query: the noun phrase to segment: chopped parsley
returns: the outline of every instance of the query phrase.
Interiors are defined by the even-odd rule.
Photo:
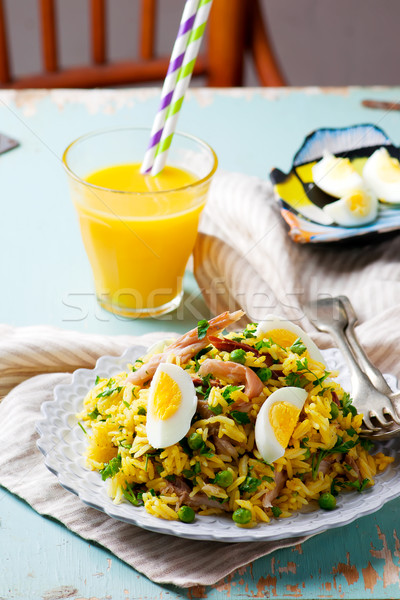
[[[144,503],[143,502],[142,498],[143,492],[140,492],[135,495],[132,484],[127,484],[126,482],[126,488],[122,489],[124,497],[132,504],[135,506],[140,506]]]
[[[358,434],[357,433],[356,430],[352,427],[350,427],[350,428],[346,430],[347,434],[351,437],[353,437]]]
[[[201,357],[209,352],[212,348],[212,346],[207,346],[199,351],[194,357],[193,360],[198,361]]]
[[[204,443],[200,449],[199,452],[200,455],[204,455],[206,458],[210,458],[214,456],[214,454],[210,448]]]
[[[114,392],[119,393],[120,393],[122,389],[122,385],[121,387],[111,388],[109,388],[100,393],[96,396],[96,398],[100,398],[107,397],[113,394]]]
[[[270,340],[261,340],[255,344],[255,348],[259,351],[263,350],[264,349],[268,349],[272,347],[272,341]]]
[[[359,480],[353,481],[349,481],[343,482],[343,486],[350,488],[354,488],[355,489],[360,493],[366,489],[366,488],[370,482],[369,478],[365,478],[361,481]]]
[[[203,319],[203,320],[198,321],[197,329],[198,337],[199,340],[205,338],[210,325],[209,324],[208,320]]]
[[[318,378],[314,372],[310,370],[308,364],[308,359],[306,358],[301,359],[303,360],[298,360],[296,361],[297,369],[298,373],[300,371],[311,374],[314,378],[314,385],[319,385],[321,386],[323,382],[330,374],[331,373],[325,370],[324,375],[319,378]]]
[[[212,346],[208,346],[208,347],[201,349],[193,358],[193,359],[195,363],[195,372],[198,372],[199,368],[200,370],[200,365],[199,360],[202,356],[209,352],[212,348]],[[211,377],[211,374],[208,376]]]
[[[350,412],[352,416],[357,416],[357,411],[355,407],[353,406],[352,401],[350,394],[346,393],[345,393],[341,401],[343,416],[346,417]]]
[[[343,442],[343,437],[338,436],[337,440],[334,446],[330,449],[317,452],[313,455],[311,467],[312,467],[312,477],[314,481],[316,479],[321,461],[327,456],[331,454],[340,453],[346,454],[350,449],[357,445],[358,441],[358,437],[354,440],[348,440],[347,442]]]
[[[130,406],[128,402],[124,400],[123,401],[124,405],[128,408],[130,408]]]
[[[359,441],[363,449],[367,451],[367,452],[371,451],[374,447],[374,442],[366,438],[360,438]]]
[[[187,437],[185,437],[181,439],[179,443],[180,444],[182,449],[188,456],[192,456],[192,450],[189,446]]]
[[[87,432],[83,425],[82,425],[80,421],[78,421],[78,424],[80,428],[81,428],[85,435],[87,434]]]
[[[104,468],[100,470],[101,476],[102,476],[102,480],[105,481],[106,479],[115,475],[118,473],[121,467],[121,455],[117,455],[116,457],[112,458],[109,462],[105,464]]]
[[[231,398],[231,394],[236,391],[242,390],[244,386],[241,386],[227,385],[222,392],[223,397],[227,402],[229,404],[233,403],[235,401]]]
[[[201,465],[199,461],[196,461],[195,463],[190,470],[186,469],[182,471],[182,473],[186,478],[191,479],[193,478],[201,472]]]
[[[126,440],[123,440],[119,442],[119,446],[123,447],[124,448],[129,450],[132,446],[132,444],[126,443]]]
[[[92,420],[98,419],[96,418],[101,414],[96,406],[92,412],[88,413],[88,417]]]
[[[236,423],[241,424],[247,424],[251,422],[247,414],[247,413],[239,411],[231,411],[230,416],[234,419]]]
[[[142,406],[141,405],[138,409],[137,414],[141,416],[146,416],[147,414],[147,413],[146,409]]]
[[[276,506],[272,506],[271,509],[274,516],[275,517],[277,518],[278,517],[282,514],[282,510],[278,507]]]
[[[309,383],[307,379],[296,372],[290,372],[285,378],[285,382],[287,386],[292,387],[297,387],[302,388]]]
[[[297,338],[290,348],[290,351],[300,356],[305,352],[307,348],[306,347],[302,341],[301,338]]]
[[[249,323],[243,331],[243,336],[247,339],[256,337],[255,330],[256,332],[257,324],[255,323]]]
[[[341,481],[335,478],[332,482],[331,487],[331,495],[337,496],[340,489],[345,487],[357,490],[360,493],[364,491],[370,482],[368,478],[363,479],[362,481],[358,480],[354,481]]]
[[[215,415],[217,416],[223,413],[223,409],[221,405],[222,404],[218,404],[214,406],[209,406],[209,410]]]
[[[255,493],[261,483],[261,480],[250,476],[247,476],[244,482],[239,486],[239,490],[242,492],[247,493]]]
[[[101,379],[100,376],[96,375],[98,376],[96,376],[95,385],[97,385]]]

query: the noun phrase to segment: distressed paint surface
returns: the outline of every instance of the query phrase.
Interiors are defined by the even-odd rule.
[[[60,159],[63,149],[72,139],[92,129],[114,126],[151,124],[158,100],[157,89],[140,90],[0,92],[0,130],[22,142],[20,148],[0,157],[0,175],[3,216],[0,225],[1,248],[7,250],[7,260],[0,261],[0,278],[8,283],[9,295],[0,297],[1,321],[17,325],[44,323],[61,327],[101,333],[138,333],[156,329],[183,331],[204,314],[205,307],[192,276],[188,274],[185,283],[187,309],[158,320],[124,321],[100,310],[95,303],[89,268],[85,258]],[[27,505],[0,488],[0,599],[57,600],[61,598],[111,600],[222,598],[400,598],[400,500],[393,501],[378,512],[344,528],[320,534],[301,545],[279,551],[235,572],[213,586],[200,586],[186,590],[154,584],[106,551],[79,538],[57,523],[39,516]],[[287,169],[302,137],[319,126],[336,126],[373,121],[386,130],[396,143],[400,143],[400,114],[364,109],[359,104],[364,97],[397,101],[400,97],[400,89],[310,89],[304,90],[193,90],[185,102],[180,119],[179,128],[204,138],[217,150],[222,168],[265,177],[272,165]],[[33,263],[40,265],[40,270],[31,269]]]

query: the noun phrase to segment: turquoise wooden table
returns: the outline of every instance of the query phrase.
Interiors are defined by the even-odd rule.
[[[137,334],[153,330],[183,331],[194,324],[207,310],[192,276],[188,274],[185,281],[185,309],[157,320],[126,321],[108,314],[96,305],[89,267],[85,256],[60,159],[63,150],[71,140],[88,131],[102,127],[151,124],[158,100],[158,89],[112,91],[42,91],[0,92],[0,131],[16,138],[21,144],[19,148],[0,156],[0,193],[2,212],[0,223],[1,264],[0,320],[11,325],[47,324],[70,329],[107,334]],[[206,598],[400,598],[400,500],[393,501],[379,511],[344,528],[321,534],[303,544],[256,561],[209,588],[198,587],[187,590],[154,584],[104,550],[81,539],[56,522],[42,517],[4,489],[0,489],[0,599],[52,600],[57,598],[127,600],[149,599]],[[364,97],[399,101],[400,88],[382,89],[355,89],[197,90],[189,94],[180,117],[180,129],[202,137],[216,149],[222,168],[266,177],[272,164],[286,170],[293,154],[309,131],[322,126],[342,126],[354,123],[375,122],[388,132],[396,144],[400,144],[400,115],[395,112],[372,111],[360,106]]]

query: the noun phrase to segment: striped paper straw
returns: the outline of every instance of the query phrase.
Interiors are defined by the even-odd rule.
[[[166,162],[168,150],[171,144],[176,125],[185,94],[190,82],[194,67],[206,26],[212,3],[212,0],[200,0],[192,31],[189,38],[182,65],[178,73],[176,85],[166,117],[165,124],[156,150],[154,164],[151,171],[152,176],[157,175],[164,167]]]
[[[141,173],[149,173],[152,168],[157,147],[160,140],[166,118],[167,112],[171,103],[173,94],[180,68],[182,65],[188,41],[194,25],[196,15],[200,0],[186,0],[176,40],[173,48],[167,73],[163,86],[161,94],[161,101],[152,127],[150,141],[141,168]]]

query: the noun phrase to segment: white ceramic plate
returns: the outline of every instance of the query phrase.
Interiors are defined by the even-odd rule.
[[[376,445],[376,449],[395,457],[395,461],[380,475],[376,477],[375,486],[361,494],[355,491],[343,493],[338,496],[336,510],[328,512],[319,509],[298,513],[287,519],[274,520],[267,524],[260,524],[252,529],[239,529],[228,516],[197,516],[193,524],[158,519],[147,513],[143,507],[135,507],[128,503],[114,504],[107,494],[107,484],[103,482],[99,473],[91,471],[85,466],[84,455],[86,444],[85,435],[77,423],[76,413],[82,410],[83,398],[93,386],[97,375],[107,378],[125,370],[127,364],[145,353],[146,349],[142,345],[129,348],[121,357],[103,357],[99,359],[94,370],[80,369],[74,373],[70,384],[56,386],[53,400],[42,404],[43,419],[36,424],[40,436],[37,445],[44,455],[47,468],[57,476],[60,483],[65,489],[76,494],[87,505],[104,512],[113,518],[153,531],[190,539],[232,542],[264,541],[284,539],[313,534],[332,528],[348,524],[358,518],[376,511],[389,501],[400,496],[400,439]],[[349,381],[347,369],[338,350],[332,349],[322,352],[330,369],[339,369],[341,374],[339,379],[344,388],[349,390]],[[392,376],[386,376],[392,388],[396,388],[396,379]]]

